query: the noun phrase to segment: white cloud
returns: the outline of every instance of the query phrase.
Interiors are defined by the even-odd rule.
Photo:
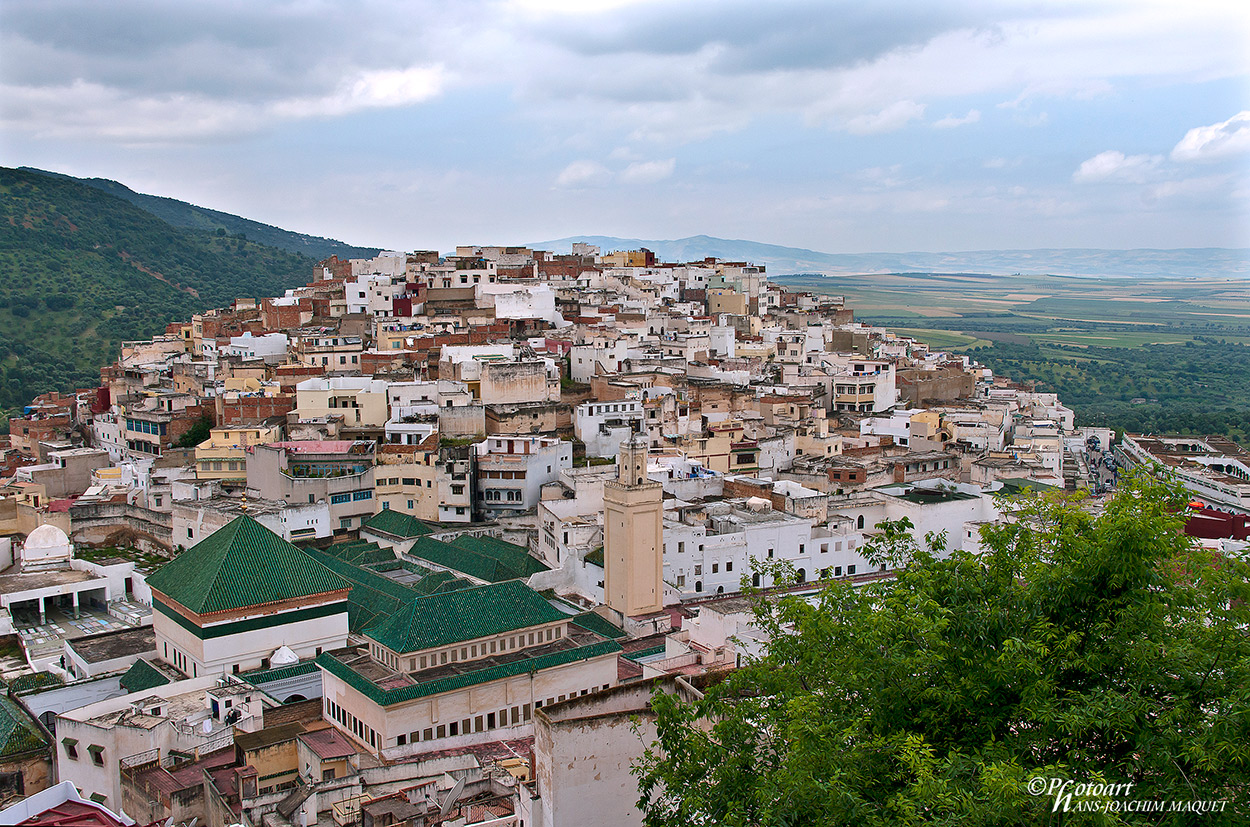
[[[257,102],[224,99],[191,92],[141,94],[80,79],[61,87],[0,85],[0,97],[6,101],[1,121],[9,128],[23,128],[39,135],[54,137],[90,137],[127,143],[197,141],[250,134],[281,122],[310,118],[342,116],[366,109],[409,105],[435,98],[443,89],[444,73],[442,66],[415,66],[400,70],[360,72],[345,79],[334,91],[321,95],[295,96]]]
[[[1219,160],[1250,152],[1250,111],[1243,111],[1224,121],[1213,125],[1196,127],[1188,131],[1172,150],[1171,155],[1172,160],[1184,162],[1201,162]]]
[[[399,70],[368,71],[346,81],[333,93],[321,96],[297,98],[279,101],[269,107],[274,114],[286,117],[302,117],[335,116],[369,108],[397,107],[426,101],[441,93],[444,81],[444,70],[442,66],[414,66]]]
[[[964,117],[957,117],[953,115],[949,115],[933,123],[933,128],[943,129],[947,129],[969,124],[979,122],[981,118],[981,112],[976,109],[971,109]]]
[[[571,163],[562,170],[556,179],[555,184],[558,188],[574,189],[606,186],[610,182],[612,175],[611,171],[601,164],[591,160],[579,160]]]
[[[619,179],[622,183],[631,184],[644,184],[655,183],[671,176],[675,169],[675,157],[670,159],[632,163],[620,173]]]
[[[1128,156],[1116,150],[1108,150],[1085,160],[1073,174],[1073,180],[1078,183],[1087,183],[1103,181],[1123,181],[1141,183],[1156,169],[1162,160],[1162,156],[1144,154]]]
[[[909,100],[902,100],[894,103],[875,113],[860,115],[852,118],[845,123],[845,130],[853,134],[860,135],[876,134],[898,130],[911,121],[922,118],[925,110],[925,105]]]
[[[1202,199],[1229,187],[1231,180],[1228,176],[1216,175],[1163,182],[1151,188],[1150,192],[1152,199],[1186,198],[1191,199]]]

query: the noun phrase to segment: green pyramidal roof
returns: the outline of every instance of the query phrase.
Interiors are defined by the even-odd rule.
[[[364,523],[365,528],[372,529],[406,539],[421,536],[432,533],[433,529],[416,518],[393,509],[384,509]]]
[[[348,582],[250,517],[240,516],[165,565],[147,579],[150,586],[197,615],[237,609],[351,588]]]
[[[147,690],[170,683],[170,679],[160,672],[148,662],[139,658],[120,679],[120,686],[131,693]]]
[[[499,583],[426,596],[415,599],[397,612],[366,629],[364,634],[398,653],[406,653],[479,638],[568,618],[536,592],[517,579]]]

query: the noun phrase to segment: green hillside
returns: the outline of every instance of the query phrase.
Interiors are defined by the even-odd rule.
[[[308,281],[315,259],[266,246],[221,229],[212,231],[177,228],[130,203],[72,179],[0,167],[0,411],[12,411],[40,392],[95,385],[100,367],[114,360],[121,341],[152,337],[172,321],[186,321],[194,313],[229,304],[234,298],[272,296]]]
[[[101,190],[131,203],[174,227],[213,232],[223,228],[231,235],[242,235],[248,239],[272,247],[313,258],[319,261],[334,255],[344,258],[372,258],[379,252],[379,248],[358,247],[335,240],[293,232],[231,214],[198,206],[176,199],[139,193],[116,181],[99,178],[76,178],[58,173],[24,167],[19,170],[74,181]]]

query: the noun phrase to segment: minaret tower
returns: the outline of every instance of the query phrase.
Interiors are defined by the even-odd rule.
[[[648,439],[644,434],[635,434],[622,443],[619,455],[617,480],[604,483],[605,523],[604,528],[605,603],[629,618],[660,611],[663,607],[662,485],[647,478]]]

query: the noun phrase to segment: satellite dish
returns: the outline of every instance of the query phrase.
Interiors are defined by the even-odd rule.
[[[465,778],[458,779],[456,784],[448,794],[446,798],[440,807],[440,816],[446,816],[450,811],[452,806],[458,799],[462,793],[465,785]]]

